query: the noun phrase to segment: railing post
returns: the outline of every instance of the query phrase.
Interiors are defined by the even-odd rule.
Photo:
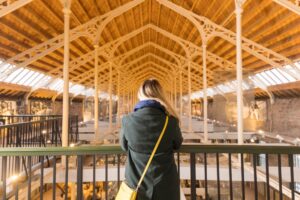
[[[241,152],[240,157],[239,161],[240,159],[241,169],[241,178],[242,180],[241,179],[242,184],[241,182],[242,190],[242,200],[245,200],[245,189],[244,174],[244,154],[242,153]]]
[[[278,175],[279,179],[278,177],[279,181],[279,199],[282,200],[283,200],[282,187],[282,176],[281,161],[281,154],[279,154],[277,155],[278,161]]]
[[[56,156],[54,156],[53,159],[53,175],[52,188],[53,186],[52,191],[52,200],[56,200]]]
[[[267,195],[267,199],[270,199],[270,191],[269,176],[269,154],[266,154],[266,160],[265,164],[266,170],[266,185]]]
[[[217,151],[216,156],[216,163],[217,179],[217,192],[218,198],[219,200],[221,199],[221,195],[220,180],[220,167],[219,158],[219,154]]]
[[[93,176],[93,183],[92,181],[93,187],[93,200],[97,199],[96,198],[96,188],[95,190],[96,184],[96,155],[93,155],[93,174],[92,172]]]
[[[44,186],[44,156],[40,156],[41,172],[40,170],[41,175],[40,182],[40,200],[43,200],[43,195],[44,189],[43,184]]]
[[[83,155],[78,155],[77,158],[78,165],[77,168],[77,200],[81,200],[83,199],[83,195],[82,190],[83,190],[82,186],[83,182]]]
[[[291,194],[292,200],[296,199],[295,198],[295,191],[294,176],[294,165],[293,154],[289,154],[288,156],[290,169],[291,179],[290,187],[291,189]]]
[[[108,156],[109,155],[105,154],[105,199],[108,200]]]
[[[7,157],[5,156],[0,158],[2,158],[2,172],[1,174],[2,178],[1,176],[3,186],[2,193],[3,193],[2,196],[2,200],[6,200],[6,181],[7,165]]]
[[[205,199],[206,199],[210,198],[208,196],[208,182],[207,178],[208,180],[207,175],[207,153],[204,153],[204,175],[205,181],[204,186],[205,184]]]
[[[253,165],[254,181],[254,192],[255,200],[258,200],[258,192],[257,177],[257,154],[253,154]]]
[[[65,192],[64,190],[65,194],[65,198],[63,199],[68,200],[68,183],[69,169],[68,170],[69,164],[69,160],[68,156],[66,156],[66,160],[64,161],[66,161],[65,166]]]
[[[30,155],[28,158],[28,166],[27,164],[28,172],[28,184],[27,188],[28,188],[27,192],[27,196],[28,200],[32,199],[31,198],[31,187],[32,171],[32,158]]]
[[[120,154],[118,154],[117,157],[117,181],[118,189],[120,186],[120,160],[121,162],[120,158]]]
[[[190,162],[191,178],[191,200],[196,200],[196,162],[195,153],[191,153],[190,156]]]

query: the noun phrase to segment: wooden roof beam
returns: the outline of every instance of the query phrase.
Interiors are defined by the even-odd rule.
[[[300,1],[298,0],[294,0],[293,2],[295,3],[292,3],[292,1],[284,0],[272,0],[276,3],[284,7],[297,14],[300,15]]]
[[[2,0],[0,3],[1,3],[0,8],[0,18],[20,8],[24,6],[33,1],[34,0],[19,0],[13,1],[11,4],[9,0]]]
[[[152,45],[156,47],[157,48],[159,48],[160,45],[153,45],[156,43],[148,42],[127,52],[126,53],[116,57],[111,60],[113,62],[119,59],[121,59],[118,63],[120,64],[118,68],[122,69],[127,63],[122,62],[125,60],[125,59],[143,48],[147,47],[148,45]],[[89,78],[93,76],[94,69],[92,69],[82,74],[77,77],[73,77],[71,80],[71,81],[75,81],[77,80],[81,82],[81,83]],[[78,63],[79,64],[82,64],[82,62],[87,62],[83,60],[82,61],[75,59],[71,66],[72,69],[77,68]],[[105,70],[109,67],[105,66],[111,61],[107,61],[109,62],[104,63],[101,65],[99,65],[99,69],[104,70]],[[171,56],[174,55],[179,55],[175,53],[171,54],[171,51],[166,51],[168,50],[160,46],[160,49],[165,51],[166,53],[167,54]],[[193,62],[192,63],[192,68],[195,68],[193,69],[198,70],[198,64]],[[86,57],[90,60],[93,59],[93,54],[88,53]],[[175,65],[173,63],[168,63],[173,66]],[[180,66],[175,66],[175,68],[180,68]],[[187,60],[186,58],[182,57],[180,58]]]
[[[128,76],[129,80],[133,80],[142,75],[146,72],[144,71],[152,71],[156,73],[156,74],[162,76],[160,77],[164,77],[169,78],[171,76],[169,75],[168,77],[168,72],[162,70],[163,71],[158,71],[160,70],[158,65],[154,65],[150,62],[148,62],[141,65],[140,70],[139,70],[134,73],[130,74],[130,76]],[[155,66],[154,68],[152,67]]]
[[[117,66],[117,70],[118,70],[121,72],[128,69],[128,67],[130,67],[135,64],[144,59],[147,58],[152,55],[154,57],[160,59],[159,57],[151,53],[147,53],[147,54],[141,56],[134,59],[127,63],[125,63],[121,66]],[[73,79],[71,80],[76,81],[82,82],[88,79],[93,77],[94,73],[94,71],[93,69],[83,74],[78,77],[76,77]],[[100,68],[102,72],[103,71],[107,70],[109,66],[109,62],[107,62],[99,66],[99,70]],[[177,69],[177,66],[171,63],[173,66],[173,71],[175,70],[175,66]],[[166,66],[169,66],[166,64],[165,62]],[[115,72],[116,70],[112,70]],[[91,83],[90,83],[91,85],[93,84]]]
[[[19,91],[26,92],[30,92],[31,88],[30,87],[16,84],[8,83],[4,82],[0,82],[1,88],[2,89],[10,90]]]
[[[218,36],[226,40],[235,45],[236,35],[234,32],[228,29],[213,22],[207,18],[196,14],[191,11],[179,6],[178,5],[167,0],[156,0],[165,6],[170,9],[187,18],[195,25],[199,32],[203,41],[204,42],[208,42],[212,38]],[[242,49],[246,51],[256,57],[260,59],[274,67],[280,67],[285,64],[295,65],[289,58],[288,58],[278,53],[259,44],[247,38],[242,37]]]
[[[150,28],[156,31],[174,41],[180,44],[181,43],[191,46],[196,49],[199,53],[200,56],[202,53],[202,48],[201,48],[194,44],[179,37],[174,35],[168,31],[164,30],[159,27],[152,24],[148,24],[142,27],[111,42],[110,42],[99,48],[99,54],[103,55],[107,57],[111,57],[119,46],[124,42]],[[226,69],[232,69],[236,66],[234,64],[212,53],[208,52],[207,51],[208,57],[208,61],[209,61],[217,65],[225,68]],[[70,71],[72,71],[78,68],[78,64],[82,65],[89,61],[91,61],[94,57],[94,51],[92,51],[88,53],[71,61],[70,66]],[[58,69],[54,69],[49,72],[50,73],[56,73],[59,71],[59,67]],[[112,50],[111,46],[113,46]],[[106,55],[109,54],[108,56]]]
[[[193,82],[194,83],[199,84],[198,81],[198,80],[200,81],[200,79],[197,79],[199,78],[194,74],[192,74],[191,79]],[[146,62],[152,63],[157,66],[158,66],[163,70],[164,68],[160,65],[159,65],[153,61],[148,61]],[[133,69],[135,70],[133,72],[139,71],[142,67],[140,66],[137,67]],[[147,57],[148,56],[156,57],[156,55],[151,53],[148,53]],[[168,64],[164,62],[163,61],[162,59],[161,61],[164,65],[168,66]],[[170,74],[174,76],[175,75],[175,71],[172,71],[174,72]]]
[[[128,86],[123,88],[126,88],[122,91],[126,91],[126,89],[130,88],[134,87],[138,88],[141,82],[147,78],[153,77],[158,79],[162,84],[163,85],[165,85],[164,89],[165,88],[169,88],[168,82],[165,77],[162,76],[157,74],[153,71],[148,71],[138,78],[134,80],[135,81],[130,84],[131,85],[126,85]]]
[[[201,55],[202,55],[202,48],[191,42],[184,39],[165,30],[157,26],[153,25],[151,25],[151,29],[152,29],[171,39],[176,42],[180,44],[194,49],[195,50],[196,50],[194,55],[192,55],[192,59],[194,56]],[[208,51],[207,52],[207,60],[219,66],[231,69],[235,68],[235,64],[219,56]]]
[[[71,78],[71,81],[73,81],[77,83],[81,83],[86,80],[92,77],[93,75],[94,77],[94,69],[92,69],[78,76]],[[104,71],[109,68],[108,67],[108,66],[110,62],[109,61],[103,64],[98,66],[99,70]],[[143,56],[138,59],[133,60],[132,62],[137,62],[145,58],[146,57],[148,56],[145,55]],[[128,63],[124,65],[124,66],[128,65]],[[114,69],[113,71],[115,71]],[[99,72],[100,74],[100,71]]]
[[[101,16],[96,17],[85,23],[70,30],[70,42],[80,37],[88,37],[93,39],[96,43],[100,36],[103,30],[108,23],[116,17],[120,15],[134,7],[139,4],[145,0],[134,0],[121,6]],[[17,66],[25,67],[37,60],[54,51],[62,47],[64,41],[63,39],[65,35],[61,34],[51,39],[33,47],[5,61],[8,63],[13,64]]]
[[[137,29],[130,33],[123,36],[98,48],[98,52],[99,56],[103,56],[107,59],[109,58],[114,59],[116,58],[111,58],[116,49],[125,41],[135,36],[149,28],[149,27],[150,26],[146,25],[142,27],[138,29]],[[75,59],[71,60],[70,65],[70,72],[74,71],[75,70],[82,65],[94,59],[95,50],[93,50],[84,55],[81,56]],[[49,71],[48,73],[54,74],[59,72],[60,68],[59,68]]]
[[[300,89],[300,81],[296,81],[294,82],[288,83],[276,85],[270,86],[269,85],[268,90],[273,92],[274,91],[285,90]]]
[[[160,74],[164,76],[171,76],[174,74],[170,74],[167,70],[163,68],[159,65],[152,61],[149,61],[141,65],[133,71],[132,70],[128,77],[130,77],[135,76],[139,74],[146,69],[149,69],[149,67],[154,67],[154,69],[156,69],[158,74]]]
[[[98,66],[99,70],[103,70],[107,69],[107,66],[105,67],[109,62],[113,62],[120,58],[122,59],[118,62],[118,64],[122,65],[117,67],[121,69],[128,64],[123,62],[126,58],[132,55],[136,52],[142,49],[143,48],[147,47],[148,43],[146,43],[127,52],[126,53],[116,57],[117,58],[113,58],[112,60],[102,64]],[[86,80],[91,77],[92,77],[94,70],[95,69],[92,69],[76,77],[71,78],[71,81],[78,81],[82,82]],[[89,59],[93,59],[93,54],[88,54],[87,58]],[[145,56],[140,59],[147,57]],[[75,63],[72,64],[75,65],[77,64]],[[77,63],[81,64],[80,62]],[[75,66],[73,66],[74,69]],[[85,62],[84,60],[83,62]]]

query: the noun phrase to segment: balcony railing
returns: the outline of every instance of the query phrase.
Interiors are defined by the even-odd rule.
[[[299,193],[295,189],[295,184],[300,182],[300,168],[294,166],[294,159],[300,152],[300,147],[293,146],[245,145],[183,145],[179,151],[174,154],[178,167],[182,186],[186,194],[193,200],[200,198],[205,199],[222,199],[226,198],[233,199],[257,199],[261,196],[269,200],[275,196],[281,199],[300,199]],[[124,177],[124,164],[126,157],[119,146],[81,146],[77,147],[13,148],[0,148],[2,185],[1,194],[3,199],[13,198],[18,199],[20,195],[26,194],[28,199],[49,199],[49,193],[52,193],[52,199],[57,199],[58,189],[62,199],[67,199],[75,189],[72,185],[76,184],[77,188],[75,193],[77,199],[85,199],[89,197],[96,200],[100,194],[106,199],[111,199],[116,193],[121,181]],[[8,166],[8,158],[26,157],[27,172],[16,169],[13,174],[9,173],[12,168],[17,168],[17,164]],[[39,164],[32,165],[32,157],[39,157]],[[52,157],[51,162],[45,162],[46,156]],[[263,161],[259,158],[264,157]],[[100,181],[102,185],[98,186]]]
[[[59,118],[62,116],[60,115],[31,115],[27,114],[29,115],[0,115],[0,122],[4,125],[19,123],[25,122],[38,121],[46,120],[48,119]]]
[[[0,126],[0,147],[27,147],[40,146],[38,147],[47,146],[58,146],[61,144],[62,122],[62,117],[58,115],[18,115],[6,116],[0,115],[0,119],[5,124]],[[69,143],[73,143],[77,142],[78,138],[78,116],[69,116]]]

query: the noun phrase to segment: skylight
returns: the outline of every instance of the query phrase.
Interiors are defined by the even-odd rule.
[[[244,90],[247,90],[255,88],[260,88],[267,89],[267,87],[275,85],[289,83],[294,82],[300,80],[300,62],[296,62],[294,66],[288,65],[284,66],[280,68],[275,68],[268,70],[263,71],[251,76],[250,76],[243,81],[242,85]],[[207,92],[208,96],[212,96],[216,94],[222,94],[234,92],[236,91],[237,83],[236,79],[232,81],[226,82],[222,84],[220,84],[212,88],[208,88]],[[203,90],[192,93],[192,94],[191,98],[194,99],[199,98],[203,98]],[[253,82],[253,86],[248,84],[248,81]]]
[[[33,89],[44,88],[56,91],[60,94],[63,90],[63,80],[59,78],[54,78],[48,75],[36,71],[21,67],[17,67],[13,65],[7,64],[0,60],[0,81],[31,87]],[[275,68],[268,70],[263,71],[256,74],[247,78],[243,83],[243,89],[246,90],[258,87],[266,89],[270,86],[275,85],[293,82],[299,80],[300,80],[300,62],[298,62],[293,65],[287,65],[280,68]],[[236,91],[237,84],[236,79],[216,86],[211,88],[208,88],[207,93],[208,96],[212,96],[218,94],[222,94],[234,92]],[[76,95],[94,96],[94,89],[86,87],[82,85],[70,83],[69,88],[69,92]],[[194,99],[203,97],[203,91],[199,91],[193,93],[191,98]],[[101,93],[100,97],[108,99],[108,93]],[[253,82],[254,86],[248,84],[249,80]],[[112,97],[115,99],[117,97]]]
[[[2,61],[0,61],[0,81],[8,83],[16,84],[31,87],[33,91],[34,90],[39,88],[43,88],[52,90],[56,91],[60,94],[63,90],[63,80],[59,78],[54,78],[48,75],[29,69],[21,67],[17,67],[13,65],[7,64],[6,64]],[[76,95],[80,95],[93,96],[95,91],[91,88],[86,88],[85,86],[77,84],[73,86],[71,82],[69,92],[74,94],[76,97]]]

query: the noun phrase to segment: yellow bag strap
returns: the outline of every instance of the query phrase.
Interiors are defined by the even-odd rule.
[[[156,152],[158,147],[165,132],[166,128],[167,127],[169,118],[167,114],[166,118],[165,123],[160,135],[156,144],[153,150],[149,159],[145,168],[136,188],[136,192],[137,191],[141,184],[151,163],[152,160]]]

